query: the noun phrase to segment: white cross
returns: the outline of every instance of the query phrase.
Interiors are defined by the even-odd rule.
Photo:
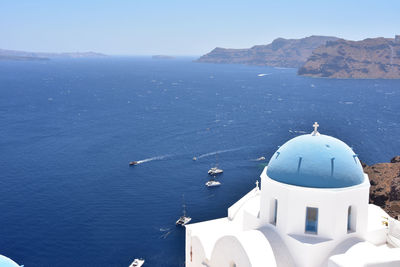
[[[314,129],[314,134],[318,133],[318,130],[317,130],[319,126],[319,125],[316,121],[313,125]]]
[[[259,186],[259,182],[260,181],[256,180],[256,187],[258,190]]]

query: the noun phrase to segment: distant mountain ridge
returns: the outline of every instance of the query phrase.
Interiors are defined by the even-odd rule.
[[[154,55],[153,54],[152,59],[174,59],[174,57],[169,55]]]
[[[88,58],[101,57],[105,57],[106,55],[100,53],[90,52],[80,52],[58,53],[35,52],[18,51],[14,50],[13,50],[0,49],[0,60],[2,59],[17,60],[47,60],[53,58]]]
[[[317,77],[338,78],[373,78],[400,79],[400,36],[398,35],[394,38],[371,38],[360,41],[350,41],[342,39],[327,42],[326,44],[315,49],[304,65],[298,69],[298,75]]]
[[[271,44],[265,45],[257,45],[247,49],[236,49],[216,48],[207,54],[200,57],[197,62],[215,63],[259,65],[262,66],[287,67],[296,68],[304,64],[309,56],[311,55],[313,50],[329,41],[334,41],[339,39],[337,37],[323,36],[314,36],[298,39],[289,39],[279,38],[274,40]]]

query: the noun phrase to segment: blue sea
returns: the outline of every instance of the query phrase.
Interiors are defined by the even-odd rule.
[[[183,196],[193,223],[227,216],[227,208],[252,188],[270,157],[281,144],[298,135],[311,132],[313,123],[318,120],[320,133],[331,135],[344,141],[353,148],[361,160],[369,164],[388,161],[400,152],[400,80],[341,80],[298,77],[295,69],[286,69],[237,65],[219,65],[194,63],[192,58],[179,58],[171,60],[154,60],[144,57],[110,57],[99,59],[56,60],[32,62],[0,61],[0,253],[28,267],[33,266],[128,266],[134,258],[143,257],[146,261],[145,266],[184,266],[184,229],[175,226],[175,222],[182,213]],[[209,189],[204,184],[208,179],[207,170],[217,163],[225,170],[220,179],[222,187]],[[128,162],[142,160],[142,164],[129,168]],[[264,155],[267,161],[254,161]]]

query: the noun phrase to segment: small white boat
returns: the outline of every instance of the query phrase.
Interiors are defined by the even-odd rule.
[[[219,167],[214,167],[212,168],[208,171],[209,176],[210,175],[215,175],[223,173],[223,170],[218,168]]]
[[[188,216],[186,216],[186,206],[184,200],[184,196],[182,196],[183,200],[183,206],[182,204],[183,210],[183,215],[176,221],[176,225],[184,226],[185,225],[190,222],[192,218]]]
[[[213,176],[223,173],[223,170],[219,168],[218,167],[218,154],[216,154],[216,163],[215,167],[212,167],[208,172],[208,174]]]
[[[139,267],[143,265],[145,261],[144,259],[135,259],[131,264],[129,267]]]
[[[190,217],[183,215],[185,216],[182,216],[176,221],[176,225],[180,225],[183,226],[190,222],[191,221],[191,217]]]
[[[219,186],[222,184],[218,181],[213,180],[209,180],[205,185],[208,187],[214,187]]]
[[[197,160],[197,157],[193,157],[192,160],[195,161]]]
[[[256,159],[257,161],[261,161],[265,160],[265,157],[262,156]]]

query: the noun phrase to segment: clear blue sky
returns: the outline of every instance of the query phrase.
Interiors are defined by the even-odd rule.
[[[257,44],[267,44],[277,37],[292,38],[299,38],[312,35],[329,35],[355,40],[379,36],[393,38],[396,33],[400,35],[400,0],[368,0],[359,1],[345,0],[291,0],[262,1],[256,0],[239,1],[211,0],[111,0],[107,1],[97,0],[0,0],[0,48],[7,49],[56,52],[67,51],[95,51],[110,54],[137,55],[167,54],[176,55],[198,55],[206,53],[215,47],[247,48]]]

